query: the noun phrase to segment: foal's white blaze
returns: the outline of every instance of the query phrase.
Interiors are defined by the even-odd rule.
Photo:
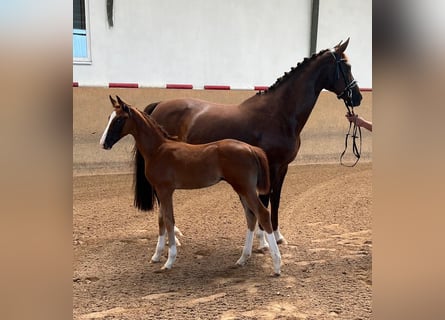
[[[100,140],[100,145],[104,146],[102,145],[104,144],[109,128],[109,127],[112,121],[116,116],[116,112],[114,110],[110,115],[108,123],[104,131]]]
[[[241,266],[246,264],[247,261],[251,255],[253,243],[254,233],[254,231],[249,231],[251,230],[247,229],[246,240],[241,257],[239,259],[236,264]]]

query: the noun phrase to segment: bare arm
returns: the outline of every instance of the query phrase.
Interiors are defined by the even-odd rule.
[[[372,132],[372,122],[368,121],[357,115],[353,115],[345,114],[346,118],[351,122],[354,122],[357,126],[362,127]]]

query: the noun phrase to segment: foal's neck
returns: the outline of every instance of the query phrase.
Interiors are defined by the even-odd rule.
[[[167,140],[157,125],[154,121],[143,115],[141,111],[133,109],[133,113],[134,129],[132,134],[136,142],[136,146],[140,152],[145,157],[150,157],[154,155],[157,151],[160,146]]]

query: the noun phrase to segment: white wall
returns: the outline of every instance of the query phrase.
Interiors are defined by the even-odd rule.
[[[105,1],[89,0],[89,10],[92,64],[88,65],[73,65],[73,80],[83,86],[105,86],[110,82],[134,82],[144,86],[165,87],[165,83],[182,83],[191,84],[196,88],[201,88],[205,85],[229,85],[233,88],[251,89],[256,85],[270,85],[286,71],[309,55],[311,11],[312,0],[282,0],[278,1],[262,0],[229,0],[221,1],[199,0],[180,1],[170,0],[114,0],[114,27],[108,28]],[[370,32],[361,36],[370,38],[358,40],[358,31],[352,30],[350,46],[348,50],[353,67],[353,71],[361,86],[371,87],[371,66],[367,59],[372,56]],[[346,37],[342,28],[329,28],[330,20],[339,20],[324,15],[332,10],[330,0],[320,3],[320,19],[318,49],[331,47]],[[351,29],[363,29],[362,22],[371,20],[371,11],[365,0],[344,0],[338,1],[348,19],[354,20]],[[355,8],[351,15],[349,6]],[[366,60],[362,61],[364,51]]]
[[[319,50],[331,47],[340,41],[345,40],[350,36],[350,42],[348,47],[346,53],[352,66],[352,72],[358,83],[360,88],[372,88],[372,0],[320,0],[318,31],[317,42],[317,50]]]

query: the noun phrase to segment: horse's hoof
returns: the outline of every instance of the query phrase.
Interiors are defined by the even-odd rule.
[[[183,237],[183,235],[179,228],[175,226],[174,227],[174,232],[176,236]]]
[[[277,245],[278,244],[288,244],[287,240],[284,237],[279,230],[280,229],[278,229],[273,232],[276,240]]]
[[[282,272],[274,272],[272,275],[272,277],[280,277],[281,273]]]
[[[156,264],[161,262],[160,259],[153,259],[153,257],[150,261],[151,264]]]
[[[276,243],[280,245],[283,244],[283,245],[287,245],[288,243],[288,241],[283,237],[281,238],[276,240]]]

